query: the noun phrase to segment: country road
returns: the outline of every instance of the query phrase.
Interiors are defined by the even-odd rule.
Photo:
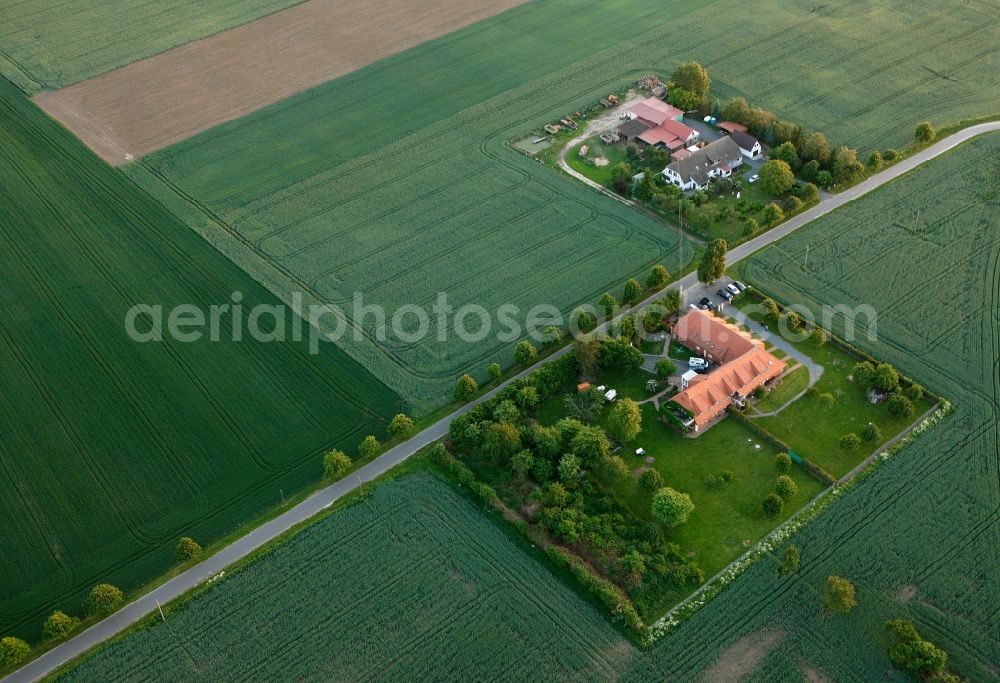
[[[187,592],[293,527],[313,517],[362,484],[372,481],[422,448],[445,435],[452,420],[493,395],[509,382],[530,372],[542,364],[568,352],[570,347],[565,347],[473,402],[455,411],[405,442],[389,450],[344,479],[325,487],[275,518],[254,529],[208,558],[133,601],[115,613],[38,657],[3,679],[0,683],[19,683],[38,680],[95,646],[119,633],[138,620]],[[841,193],[823,198],[819,204],[771,230],[734,248],[728,255],[729,265],[750,255],[831,211],[860,197],[931,159],[978,135],[1000,131],[1000,120],[971,126],[943,139],[914,155]],[[684,291],[698,291],[695,274],[690,274],[674,284]],[[660,297],[655,295],[647,301]]]

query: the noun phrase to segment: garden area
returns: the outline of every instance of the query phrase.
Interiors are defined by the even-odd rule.
[[[802,397],[774,416],[754,418],[753,409],[746,414],[758,424],[790,447],[795,453],[817,464],[835,477],[842,477],[873,452],[895,437],[931,408],[935,401],[919,386],[903,378],[890,366],[862,359],[831,340],[818,344],[813,338],[786,340],[825,368],[822,376]],[[737,302],[737,306],[753,320],[773,330],[779,329],[779,319],[771,312],[763,312],[760,300],[748,297]],[[777,397],[768,396],[754,406],[760,412],[774,409],[783,403],[788,395],[804,388],[803,380],[789,376],[776,391]],[[868,396],[871,389],[884,392],[885,396],[879,403],[871,403]],[[784,385],[794,379],[787,391]]]

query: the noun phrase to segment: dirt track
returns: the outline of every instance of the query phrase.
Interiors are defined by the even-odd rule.
[[[120,165],[226,121],[358,69],[370,63],[521,4],[527,0],[370,0],[354,3],[343,0],[310,0],[291,8],[207,38],[178,47],[64,89],[35,96],[38,106],[69,128],[110,164]]]

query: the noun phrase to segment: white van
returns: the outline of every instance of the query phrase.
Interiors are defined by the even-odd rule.
[[[617,391],[611,388],[604,396],[605,400],[609,403],[611,403],[615,401],[617,397]]]
[[[698,357],[691,357],[688,361],[689,368],[696,370],[702,369],[706,369],[709,365],[705,359]]]

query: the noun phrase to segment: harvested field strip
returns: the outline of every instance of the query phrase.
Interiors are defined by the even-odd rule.
[[[403,3],[386,0],[368,1],[361,12],[356,5],[328,0],[308,0],[290,8],[199,41],[183,45],[75,85],[36,97],[40,106],[71,129],[107,161],[116,165],[146,154],[397,53],[522,4],[525,0],[491,0],[487,1],[419,0]]]
[[[129,340],[124,324],[126,311],[135,304],[191,304],[205,310],[240,290],[245,307],[277,301],[125,179],[109,169],[37,110],[10,83],[0,80],[0,248],[6,256],[0,275],[0,383],[6,389],[0,397],[0,509],[11,522],[0,564],[0,577],[10,589],[0,601],[0,630],[36,639],[42,619],[55,608],[78,614],[82,591],[103,579],[129,589],[167,568],[178,536],[189,534],[205,544],[318,477],[317,453],[337,442],[350,451],[367,432],[381,432],[386,417],[398,408],[398,399],[357,365],[331,347],[311,357],[305,342],[263,344],[252,340],[142,343]]]

